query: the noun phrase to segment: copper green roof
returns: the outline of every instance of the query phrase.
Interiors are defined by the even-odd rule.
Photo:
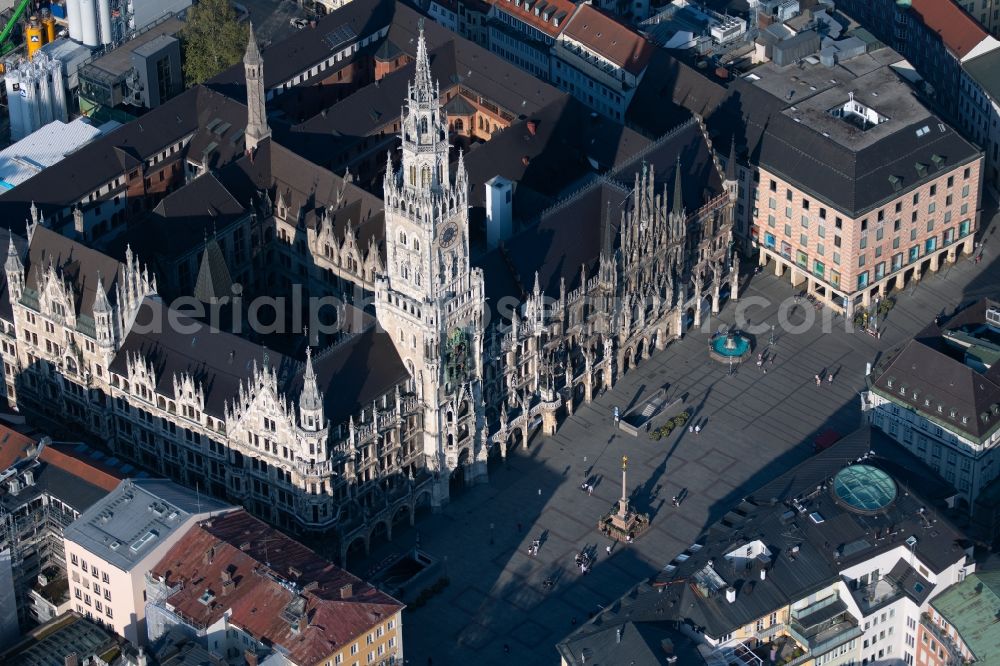
[[[932,600],[931,604],[944,619],[954,627],[978,661],[995,664],[1000,656],[1000,625],[997,621],[997,615],[1000,610],[1000,571],[989,572],[970,574],[964,581],[953,586]]]

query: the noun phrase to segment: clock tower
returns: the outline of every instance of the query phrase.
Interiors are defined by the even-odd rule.
[[[487,450],[482,391],[482,352],[485,298],[482,271],[470,265],[467,175],[461,153],[453,179],[449,172],[448,118],[441,108],[438,84],[433,80],[421,21],[419,32],[414,80],[409,85],[401,122],[401,165],[397,170],[389,154],[384,184],[386,270],[376,283],[376,314],[379,325],[390,335],[413,380],[414,389],[423,404],[424,449],[429,470],[435,475],[434,505],[447,503],[450,482],[454,476],[462,483],[485,480]]]

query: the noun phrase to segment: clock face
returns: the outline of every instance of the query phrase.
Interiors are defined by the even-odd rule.
[[[458,235],[458,231],[457,226],[453,223],[451,223],[446,226],[441,235],[441,245],[446,248],[453,244]]]

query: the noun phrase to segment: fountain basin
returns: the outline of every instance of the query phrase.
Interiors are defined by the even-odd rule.
[[[751,354],[751,343],[749,338],[738,331],[718,334],[712,338],[709,344],[709,356],[720,363],[741,362],[747,359]]]

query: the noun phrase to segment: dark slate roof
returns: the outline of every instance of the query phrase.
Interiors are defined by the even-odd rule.
[[[233,282],[220,246],[215,238],[210,238],[203,250],[194,291],[195,298],[204,303],[211,303],[216,299],[230,296]]]
[[[266,355],[270,367],[278,373],[279,391],[284,391],[292,378],[301,368],[301,363],[232,334],[218,331],[168,308],[160,299],[147,298],[140,307],[133,326],[111,363],[110,372],[127,377],[127,360],[130,355],[138,354],[152,364],[157,381],[156,392],[168,397],[174,397],[173,375],[190,374],[204,389],[205,412],[221,420],[225,414],[225,403],[238,395],[240,383],[248,383],[253,377],[254,367],[263,368]]]
[[[690,118],[693,113],[704,117],[710,115],[726,96],[726,89],[705,77],[689,66],[674,58],[667,49],[656,47],[626,112],[625,121],[628,125],[648,135],[657,137],[673,129]]]
[[[38,224],[33,234],[24,266],[26,273],[25,287],[38,293],[43,272],[50,264],[56,268],[58,274],[73,287],[76,315],[92,317],[98,277],[102,279],[109,302],[114,303],[116,299],[116,286],[123,270],[117,260]]]
[[[904,404],[945,428],[961,432],[977,441],[984,441],[1000,424],[1000,365],[994,365],[983,373],[964,363],[964,350],[949,343],[937,326],[932,324],[915,337],[886,354],[873,369],[869,382],[872,389],[895,402]],[[977,321],[982,324],[986,300],[980,302],[980,307],[961,314],[946,324],[945,331],[954,331]]]
[[[197,86],[186,91],[138,119],[96,139],[68,157],[18,186],[0,195],[0,216],[5,220],[4,225],[19,224],[28,217],[28,209],[32,200],[37,203],[43,214],[52,209],[62,209],[86,197],[99,187],[141,165],[143,161],[186,136],[195,134],[184,153],[198,161],[202,160],[204,149],[216,144],[207,161],[212,167],[220,166],[243,153],[242,131],[246,121],[246,107],[202,86]],[[206,128],[215,118],[232,125],[222,137]],[[183,153],[179,152],[167,159],[180,159]]]
[[[567,293],[577,288],[581,279],[581,268],[585,268],[588,277],[594,274],[599,258],[602,235],[602,222],[610,205],[612,209],[611,221],[616,237],[620,219],[619,206],[628,195],[629,190],[616,184],[602,181],[593,185],[557,206],[542,217],[540,222],[514,237],[503,247],[488,253],[475,262],[484,269],[486,294],[491,306],[496,309],[505,297],[519,299],[532,290],[537,270],[542,291],[551,296],[559,297],[561,280],[565,280]]]
[[[679,156],[682,172],[682,190],[685,208],[690,215],[723,191],[721,179],[697,123],[691,120],[629,160],[618,165],[603,178],[562,200],[543,213],[538,223],[529,227],[509,240],[504,247],[491,251],[476,261],[485,271],[487,295],[494,309],[503,297],[518,297],[532,290],[537,270],[541,290],[552,297],[559,297],[560,281],[565,280],[567,293],[580,286],[582,266],[591,277],[598,263],[603,229],[602,223],[610,211],[610,222],[617,243],[622,207],[627,205],[636,174],[644,167],[655,169],[657,190],[666,189],[671,207],[676,164]]]
[[[105,250],[115,256],[121,256],[126,245],[130,245],[139,257],[157,267],[164,267],[179,258],[204,247],[206,238],[226,229],[249,213],[245,206],[232,195],[213,173],[209,172],[199,177],[165,197],[148,216],[129,226],[124,233],[109,240]]]
[[[650,144],[649,140],[634,131],[595,113],[571,96],[564,95],[493,136],[489,142],[474,145],[464,158],[471,185],[470,202],[473,207],[485,206],[485,182],[498,174],[517,183],[513,200],[515,218],[526,219],[537,216],[541,208],[551,204],[568,189],[590,176],[602,173],[630,158]],[[529,122],[535,128],[534,135],[529,129]]]
[[[995,102],[1000,102],[1000,49],[994,49],[984,54],[967,61],[963,62],[962,66],[966,71],[983,89]]]
[[[903,545],[908,537],[915,536],[914,554],[936,573],[967,556],[963,535],[921,495],[896,477],[897,498],[879,513],[862,515],[846,508],[833,497],[831,478],[849,463],[865,455],[871,446],[870,428],[862,428],[746,497],[696,541],[701,547],[686,550],[687,559],[677,559],[658,577],[655,590],[647,589],[632,593],[587,624],[604,624],[627,616],[632,622],[668,623],[678,621],[704,628],[706,634],[717,638],[838,581],[841,570]],[[759,563],[748,569],[728,563],[725,556],[753,540],[760,540],[772,553],[765,580],[759,578]],[[735,601],[728,603],[722,590],[705,597],[694,583],[696,574],[704,570],[710,560],[717,575],[737,592]],[[883,460],[876,454],[863,459],[864,464],[881,468]],[[897,448],[901,463],[914,462],[911,455]],[[912,579],[901,569],[897,572],[905,587]],[[823,519],[818,523],[809,517],[814,511]],[[914,586],[903,593],[918,594]]]
[[[346,36],[352,33],[360,38],[373,34],[388,25],[396,9],[395,0],[358,0],[343,5],[335,11],[321,18],[315,27],[296,31],[284,40],[263,48],[265,87],[272,88],[325,60],[342,47],[331,49],[331,42],[340,43],[339,36]],[[245,102],[246,96],[243,64],[240,62],[209,81],[207,85],[228,95],[241,102]],[[328,69],[324,74],[328,75],[335,69]],[[346,59],[341,66],[345,66],[351,61]]]
[[[665,666],[671,663],[687,666],[698,666],[706,663],[693,640],[676,629],[663,624],[637,623],[626,620],[609,620],[598,625],[587,623],[556,646],[565,664],[596,666]],[[675,657],[677,661],[668,663],[669,657]]]
[[[290,149],[271,140],[266,140],[259,145],[253,160],[245,156],[220,171],[217,178],[236,201],[247,202],[257,199],[261,193],[266,192],[276,206],[280,192],[292,214],[301,211],[303,223],[313,230],[319,223],[332,224],[335,236],[342,242],[348,225],[353,229],[361,254],[365,256],[371,243],[375,243],[384,259],[384,212],[381,199],[355,185],[339,175],[309,160]]]
[[[391,393],[397,385],[405,381],[409,375],[389,335],[377,326],[373,326],[343,343],[313,357],[313,362],[319,388],[323,392],[325,416],[333,424],[341,423],[383,395]],[[301,392],[303,370],[294,379],[290,388],[290,395],[296,400]]]
[[[794,104],[780,99],[742,79],[738,79],[730,85],[729,94],[707,121],[717,142],[724,146],[735,135],[739,154],[748,155],[751,162],[772,171],[831,206],[851,216],[858,216],[897,197],[937,176],[937,171],[954,168],[980,158],[981,152],[931,113],[913,123],[900,126],[880,139],[855,150],[813,129],[808,122],[798,122],[785,112]],[[916,162],[928,165],[927,174],[920,178],[915,169]],[[939,170],[932,167],[934,155],[945,158]],[[897,191],[889,176],[900,178],[903,186]],[[931,130],[920,137],[915,132],[925,126]]]
[[[890,581],[897,586],[919,606],[928,598],[934,588],[933,584],[920,574],[908,563],[904,560],[900,559],[896,564],[885,576]]]
[[[342,153],[358,142],[398,119],[408,86],[413,77],[420,14],[406,5],[397,3],[387,38],[411,59],[410,63],[382,78],[378,83],[364,87],[315,117],[295,126],[288,140],[293,141],[296,150],[323,164],[330,163],[329,152]],[[442,93],[458,85],[477,93],[516,116],[531,113],[562,96],[561,92],[502,59],[498,56],[432,22],[426,22],[425,35],[433,78],[439,83]]]

